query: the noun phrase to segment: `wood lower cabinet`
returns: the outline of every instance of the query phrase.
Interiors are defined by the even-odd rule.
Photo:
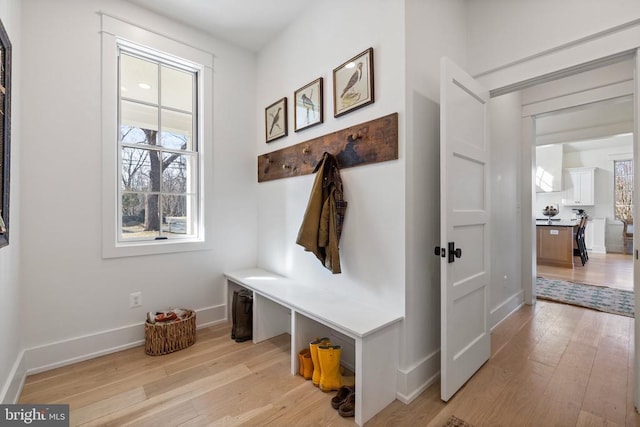
[[[565,227],[543,226],[539,225],[536,227],[537,241],[537,263],[545,265],[573,268],[573,227]]]

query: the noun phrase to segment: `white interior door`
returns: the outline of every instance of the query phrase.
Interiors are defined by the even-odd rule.
[[[467,74],[448,59],[444,57],[441,62],[441,145],[440,149],[441,187],[441,400],[448,401],[456,392],[490,357],[490,332],[488,327],[489,281],[489,235],[488,224],[489,197],[488,193],[489,165],[488,112],[489,93]]]

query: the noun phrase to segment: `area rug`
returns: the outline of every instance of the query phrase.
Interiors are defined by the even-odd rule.
[[[542,277],[538,276],[536,282],[536,290],[537,298],[555,301],[568,304],[580,306],[614,314],[622,315],[630,317],[634,317],[634,295],[632,291],[600,286],[589,285]]]
[[[444,426],[442,427],[473,427],[472,425],[463,420],[458,418],[453,415],[451,415]]]

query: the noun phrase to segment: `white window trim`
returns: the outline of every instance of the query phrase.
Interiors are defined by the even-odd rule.
[[[205,197],[207,184],[212,182],[213,120],[213,58],[212,54],[106,14],[101,14],[102,62],[101,94],[102,116],[101,132],[102,144],[102,258],[111,258],[169,253],[176,252],[213,249],[212,220],[213,207],[211,197]],[[149,241],[117,243],[118,228],[117,177],[118,128],[117,113],[118,100],[117,81],[118,64],[117,59],[117,44],[127,42],[157,50],[189,61],[200,66],[202,71],[198,87],[198,108],[200,112],[198,124],[200,168],[199,180],[200,198],[200,231],[198,239]]]

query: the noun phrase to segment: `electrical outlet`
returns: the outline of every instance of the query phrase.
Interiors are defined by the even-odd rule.
[[[142,304],[142,293],[140,292],[135,292],[130,294],[130,300],[129,298],[130,304],[130,308],[140,307]]]

